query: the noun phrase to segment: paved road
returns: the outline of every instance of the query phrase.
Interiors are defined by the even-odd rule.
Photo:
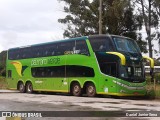
[[[148,100],[144,100],[136,99],[138,100],[124,99],[106,98],[98,97],[94,98],[84,97],[77,97],[65,95],[45,94],[30,94],[20,93],[16,91],[5,91],[0,90],[0,111],[103,111],[124,111],[124,112],[136,110],[134,111],[160,111],[160,102],[155,100],[150,101]],[[105,120],[112,120],[119,119],[117,120],[123,119],[132,120],[136,119],[134,117],[130,118],[102,118]],[[160,118],[152,118],[148,117],[150,118],[137,118],[141,120],[160,119]],[[62,119],[69,120],[72,118],[53,118],[56,119]],[[54,119],[52,118],[44,118],[48,120]],[[25,120],[30,120],[29,118],[25,118]],[[101,118],[93,118],[96,119],[103,119]],[[80,119],[85,119],[83,118],[77,118]]]

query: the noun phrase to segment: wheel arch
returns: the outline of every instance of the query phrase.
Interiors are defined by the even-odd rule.
[[[26,86],[27,83],[31,83],[32,85],[32,81],[31,80],[27,80],[25,83]]]

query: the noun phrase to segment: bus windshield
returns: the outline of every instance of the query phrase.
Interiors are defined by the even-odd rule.
[[[104,36],[106,37],[103,36],[101,37],[93,37],[89,38],[89,40],[91,44],[92,48],[94,52],[102,52],[113,51],[114,49],[113,45],[110,39],[111,38]]]
[[[140,50],[138,46],[135,41],[134,41],[130,39],[119,37],[113,37],[113,40],[116,46],[116,49],[119,51],[121,51],[133,53],[140,53]]]
[[[123,80],[127,80],[131,82],[140,82],[142,80],[143,82],[144,78],[143,80],[144,76],[144,71],[142,67],[138,66],[120,66],[120,70],[119,73],[120,73],[119,77],[125,79]]]

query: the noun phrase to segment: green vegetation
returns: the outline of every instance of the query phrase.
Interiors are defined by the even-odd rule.
[[[103,0],[102,13],[102,33],[105,34],[107,33],[112,34],[121,35],[129,37],[137,41],[138,44],[143,52],[147,52],[146,47],[146,43],[143,39],[142,41],[142,37],[141,33],[136,33],[136,29],[141,29],[142,25],[142,21],[143,21],[140,15],[136,14],[134,14],[134,7],[135,9],[134,3],[131,2],[126,0],[118,1],[120,0],[111,0],[107,1]],[[68,14],[63,18],[58,19],[58,22],[67,25],[67,27],[64,31],[63,35],[70,38],[73,37],[86,36],[96,34],[98,34],[99,28],[98,26],[99,22],[99,10],[98,12],[99,4],[99,0],[95,0],[91,1],[87,0],[80,0],[76,1],[72,0],[71,1],[65,0],[58,0],[65,2],[66,5],[64,7],[64,12]]]
[[[0,54],[0,75],[5,76],[6,74],[6,61],[7,51],[2,51]]]
[[[156,80],[155,90],[153,89],[155,95],[155,99],[156,98],[160,99],[160,83],[156,82],[158,81]],[[151,84],[151,87],[154,88],[154,86],[155,85]],[[159,77],[159,79],[160,79],[160,78]]]
[[[7,89],[7,83],[5,77],[1,77],[0,75],[0,89]]]
[[[136,40],[142,52],[148,52],[146,48],[146,41],[142,39],[142,34],[136,31],[142,30],[142,26],[145,26],[146,34],[147,34],[147,38],[145,38],[147,41],[149,49],[149,55],[152,59],[152,53],[154,50],[152,47],[151,41],[155,40],[159,40],[160,33],[157,31],[155,32],[151,31],[151,27],[157,30],[158,24],[159,26],[160,10],[160,1],[158,0],[151,0],[147,1],[143,0],[103,0],[102,5],[102,18],[101,22],[102,26],[102,33],[104,34],[108,33],[110,34],[114,34],[126,36]],[[99,22],[99,0],[77,0],[79,1],[71,0],[57,0],[65,3],[64,10],[64,12],[68,14],[63,18],[58,19],[58,23],[59,22],[67,26],[63,33],[64,37],[68,37],[87,36],[93,34],[98,34],[99,28],[98,26]],[[155,52],[157,52],[156,49]]]
[[[160,84],[160,73],[156,73],[154,77],[156,81],[157,84]]]
[[[159,99],[160,99],[160,73],[156,73],[154,77],[155,78],[155,82],[156,82],[154,86],[154,81],[151,81],[151,77],[149,76],[150,75],[146,76],[147,87],[146,85],[147,91],[147,98],[154,99],[154,98]]]

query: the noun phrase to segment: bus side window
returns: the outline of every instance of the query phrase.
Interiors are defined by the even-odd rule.
[[[59,55],[63,55],[64,51],[65,44],[63,43],[58,43],[57,45],[57,49],[56,53],[57,57]]]
[[[14,58],[14,52],[10,50],[9,52],[8,50],[8,58],[9,60],[13,60]]]
[[[16,50],[12,50],[8,53],[11,54],[9,56],[10,60],[15,60],[16,58]]]
[[[93,68],[83,66],[73,65],[67,65],[66,68],[66,77],[94,77],[95,75]]]
[[[73,47],[75,46],[74,41],[70,41],[68,42],[63,42],[58,44],[58,55],[65,55],[66,53],[71,54],[73,53]]]
[[[56,55],[57,45],[58,44],[53,44],[45,46],[48,47],[46,49],[48,53],[47,56],[55,56]]]
[[[50,77],[64,77],[65,75],[65,66],[53,66],[49,67],[37,67],[31,68],[31,72],[33,77],[37,78]]]
[[[75,49],[76,52],[75,53],[89,56],[89,51],[87,46],[86,41],[82,40],[77,40],[76,43],[76,51]]]
[[[17,60],[15,59],[20,59],[20,53],[21,53],[19,49],[17,50],[15,50],[15,58],[13,59]]]

